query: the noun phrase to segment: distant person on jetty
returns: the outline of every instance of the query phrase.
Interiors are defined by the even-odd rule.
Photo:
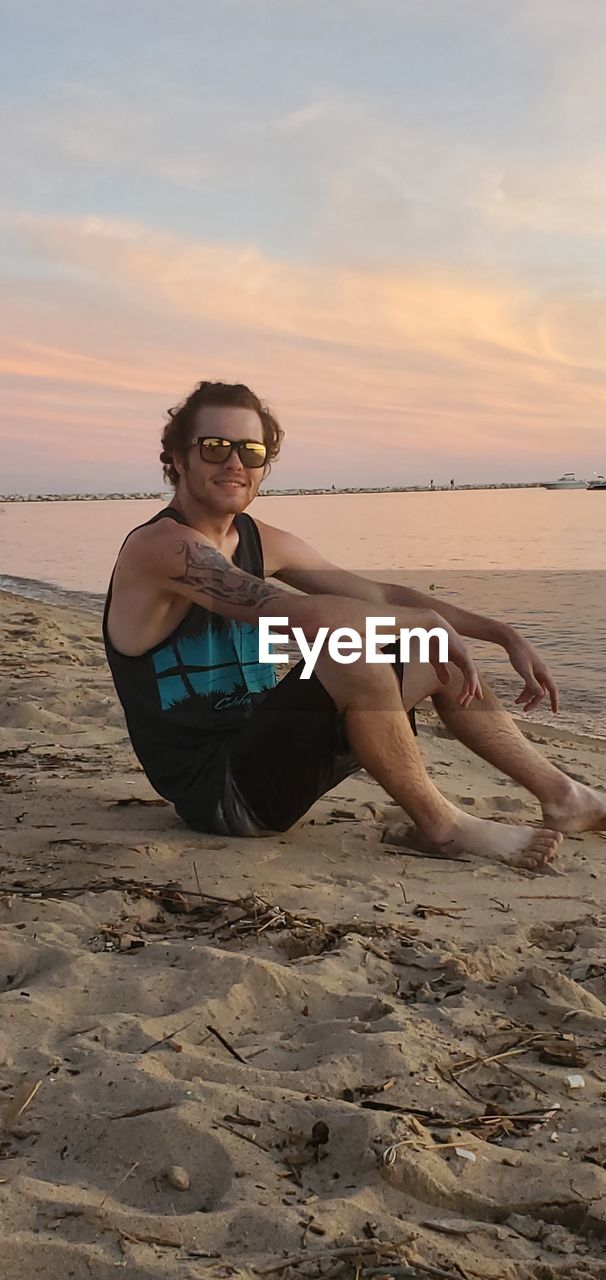
[[[326,791],[363,766],[414,821],[424,842],[437,852],[478,854],[532,870],[552,861],[564,833],[606,828],[606,798],[561,773],[526,740],[476,669],[465,638],[501,645],[524,686],[516,701],[529,711],[547,696],[555,713],[558,693],[547,667],[533,646],[512,627],[402,586],[372,581],[337,567],[304,541],[245,513],[279,451],[283,431],[271,411],[247,386],[203,382],[170,415],[163,432],[161,462],[175,493],[169,505],[129,534],[119,554],[109,587],[103,623],[106,652],[135,751],[151,783],[192,829],[224,835],[257,836],[289,830]],[[415,705],[429,696],[444,724],[462,743],[534,794],[542,808],[543,828],[481,820],[447,802],[428,776],[413,731]],[[259,661],[259,622],[278,617],[312,642],[321,628],[352,628],[363,637],[371,618],[387,616],[400,628],[447,629],[449,663],[445,666],[431,649],[430,661],[371,663],[360,657],[348,666],[332,658],[324,645],[310,679],[301,679],[301,662],[276,683],[275,663]]]

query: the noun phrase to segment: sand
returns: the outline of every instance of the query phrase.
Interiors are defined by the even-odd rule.
[[[606,967],[603,950],[605,837],[567,838],[553,875],[533,875],[474,860],[439,860],[382,844],[373,812],[387,797],[362,773],[323,799],[293,832],[259,842],[193,834],[151,790],[132,753],[105,663],[97,617],[2,594],[0,897],[0,1208],[4,1273],[15,1280],[113,1277],[121,1267],[142,1280],[268,1275],[525,1278],[606,1276],[606,1142],[602,1121],[606,1081]],[[430,710],[422,713],[421,744],[432,775],[446,793],[476,812],[511,819],[538,816],[529,797],[445,736]],[[605,782],[606,744],[532,727],[542,751],[580,779]]]

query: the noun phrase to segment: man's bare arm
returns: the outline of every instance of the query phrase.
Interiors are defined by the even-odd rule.
[[[375,604],[380,612],[384,612],[386,604],[399,609],[431,611],[440,615],[462,636],[505,646],[513,629],[491,618],[476,614],[442,600],[407,587],[366,578],[362,575],[345,570],[329,561],[307,543],[291,534],[257,521],[262,537],[265,558],[269,573],[277,579],[306,592],[344,596]]]
[[[287,625],[300,627],[305,635],[314,637],[321,626],[333,629],[346,625],[364,633],[368,616],[375,614],[360,597],[319,592],[310,595],[280,588],[277,583],[264,581],[240,569],[196,530],[181,526],[178,531],[159,525],[150,533],[135,534],[127,543],[123,554],[128,556],[130,575],[139,579],[143,575],[154,581],[159,591],[178,595],[200,604],[212,611],[235,620],[256,623],[260,617],[287,617]],[[397,626],[437,626],[436,610],[395,609]]]
[[[409,587],[385,583],[383,586],[385,602],[396,607],[428,609],[432,608],[448,621],[460,635],[469,638],[489,642],[506,647],[510,637],[513,633],[513,628],[490,617],[474,613],[451,604],[436,596],[431,596]]]
[[[280,589],[242,571],[196,530],[181,526],[178,533],[157,526],[151,535],[147,530],[136,533],[128,540],[117,567],[133,580],[146,579],[154,584],[160,594],[181,596],[227,618],[254,624],[263,618],[280,618],[292,633],[296,627],[308,640],[314,641],[322,628],[327,634],[343,627],[357,631],[360,636],[365,636],[369,618],[375,618],[375,610],[362,600],[336,595],[306,595]],[[432,610],[396,608],[393,615],[396,628],[423,628],[429,630],[442,626],[450,631],[449,644],[450,659],[464,674],[464,682],[459,701],[482,696],[478,674],[470,654],[455,632]],[[429,656],[441,679],[448,679],[448,672],[436,654]]]
[[[237,620],[255,623],[262,617],[285,617],[289,627],[299,626],[305,635],[313,638],[322,625],[332,630],[342,626],[354,627],[363,634],[366,628],[367,617],[374,614],[361,599],[345,595],[321,594],[309,595],[282,589],[245,572],[233,564],[208,541],[182,534],[167,544],[157,566],[167,588],[201,603],[212,611]],[[437,624],[435,611],[396,609],[399,626],[432,626]]]
[[[278,607],[281,600],[287,593],[241,570],[214,548],[203,542],[182,541],[175,546],[175,557],[183,562],[182,572],[169,575],[170,581],[192,591],[204,601],[213,612],[227,612],[235,618],[241,609],[256,612],[266,606]]]
[[[375,604],[381,614],[433,611],[460,636],[496,644],[504,649],[514,669],[524,680],[524,689],[516,701],[526,710],[534,709],[547,694],[554,712],[558,711],[558,693],[556,684],[545,662],[535,648],[513,627],[489,617],[477,614],[411,588],[369,579],[342,569],[327,560],[302,540],[290,534],[257,521],[261,534],[268,572],[279,579],[304,591],[344,595]]]

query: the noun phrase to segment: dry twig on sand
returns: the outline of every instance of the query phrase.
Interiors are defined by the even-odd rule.
[[[285,1256],[282,1260],[257,1269],[257,1274],[264,1276],[285,1270],[291,1267],[340,1260],[351,1260],[356,1266],[356,1274],[360,1276],[397,1276],[404,1280],[420,1280],[424,1277],[430,1277],[434,1280],[461,1280],[461,1274],[432,1264],[407,1258],[403,1252],[409,1242],[383,1242],[371,1239],[354,1241],[350,1245],[329,1247],[319,1250],[305,1250]],[[363,1261],[374,1259],[382,1265],[366,1268]]]
[[[6,1133],[11,1134],[15,1132],[14,1126],[16,1121],[36,1095],[42,1084],[42,1080],[33,1081],[25,1079],[18,1087],[12,1099],[9,1103],[3,1117],[3,1128]]]

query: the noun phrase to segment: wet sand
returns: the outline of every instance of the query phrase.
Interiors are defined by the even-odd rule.
[[[388,797],[363,773],[325,797],[293,832],[259,842],[193,834],[152,791],[132,753],[105,663],[96,616],[2,594],[0,900],[0,1187],[4,1264],[13,1280],[113,1277],[121,1266],[142,1280],[261,1275],[428,1276],[529,1280],[606,1276],[606,1144],[602,1122],[606,1084],[605,837],[597,835],[566,839],[554,875],[522,873],[474,859],[438,860],[383,844],[373,813]],[[446,794],[479,815],[537,820],[532,799],[444,735],[431,711],[421,711],[421,744],[432,775]],[[604,785],[606,743],[532,726],[529,731],[547,755],[576,777]]]

